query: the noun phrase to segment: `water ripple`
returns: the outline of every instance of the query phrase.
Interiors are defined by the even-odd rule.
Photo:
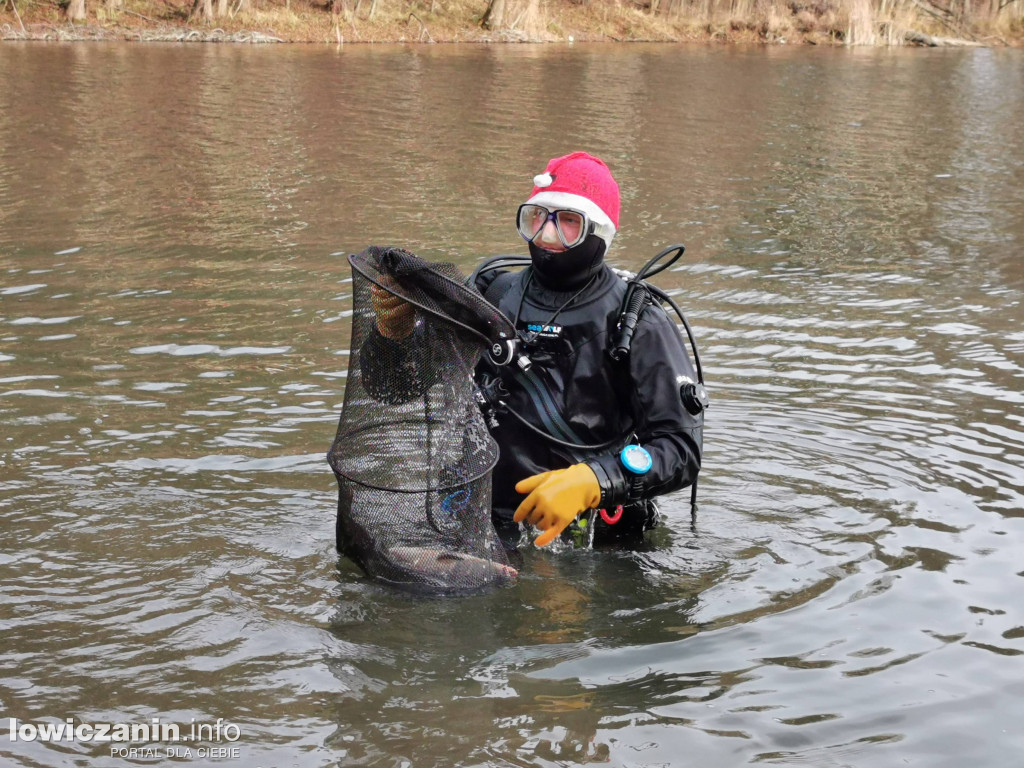
[[[0,692],[6,715],[29,722],[223,718],[242,724],[245,763],[275,765],[678,763],[852,765],[997,763],[1024,749],[1015,714],[1024,644],[1018,601],[1024,501],[1022,194],[1021,59],[1011,51],[861,51],[635,46],[283,49],[61,46],[2,49],[0,57],[0,514],[3,521]],[[374,583],[333,549],[334,481],[323,460],[341,406],[350,351],[351,277],[342,256],[374,242],[399,244],[470,270],[484,254],[522,250],[509,218],[546,158],[573,144],[609,159],[623,191],[623,220],[608,260],[634,270],[667,243],[686,242],[687,257],[654,280],[684,306],[698,336],[712,397],[696,517],[685,493],[662,500],[663,523],[638,550],[548,552],[527,548],[516,586],[459,600],[418,600]],[[0,762],[18,765],[122,765],[99,745],[3,743]],[[574,95],[575,119],[543,107],[554,83]]]

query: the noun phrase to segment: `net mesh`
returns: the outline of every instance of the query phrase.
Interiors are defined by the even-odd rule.
[[[349,259],[353,269],[352,341],[345,396],[336,436],[327,458],[339,482],[338,546],[371,576],[413,590],[440,593],[465,592],[513,579],[515,575],[491,522],[491,472],[498,456],[497,446],[487,430],[475,400],[472,372],[486,343],[512,331],[507,319],[470,287],[454,265],[429,263],[401,249],[372,247]],[[411,303],[416,311],[411,335],[396,341],[378,333],[371,289],[376,286]]]

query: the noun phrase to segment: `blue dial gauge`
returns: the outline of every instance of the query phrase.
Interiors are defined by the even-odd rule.
[[[627,470],[636,475],[642,475],[647,473],[652,468],[653,460],[649,452],[641,446],[637,445],[628,445],[620,452],[620,459],[623,465]]]

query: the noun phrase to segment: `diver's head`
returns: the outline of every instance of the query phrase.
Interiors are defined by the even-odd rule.
[[[553,288],[571,288],[581,284],[598,271],[617,230],[620,205],[619,187],[604,162],[584,152],[574,153],[550,160],[544,173],[534,177],[534,188],[528,201],[519,208],[517,222],[519,233],[528,241],[534,269],[541,281]]]

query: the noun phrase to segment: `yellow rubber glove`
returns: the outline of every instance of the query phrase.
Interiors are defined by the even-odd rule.
[[[415,321],[415,310],[413,306],[399,297],[374,284],[371,288],[371,303],[376,315],[377,328],[381,335],[389,339],[396,340],[404,339],[412,333]]]
[[[518,482],[514,489],[519,493],[528,494],[516,511],[513,518],[515,522],[526,521],[545,532],[534,541],[537,546],[545,546],[555,539],[582,511],[598,506],[601,494],[598,480],[592,469],[587,464],[576,464],[565,469],[555,470],[534,475]]]

